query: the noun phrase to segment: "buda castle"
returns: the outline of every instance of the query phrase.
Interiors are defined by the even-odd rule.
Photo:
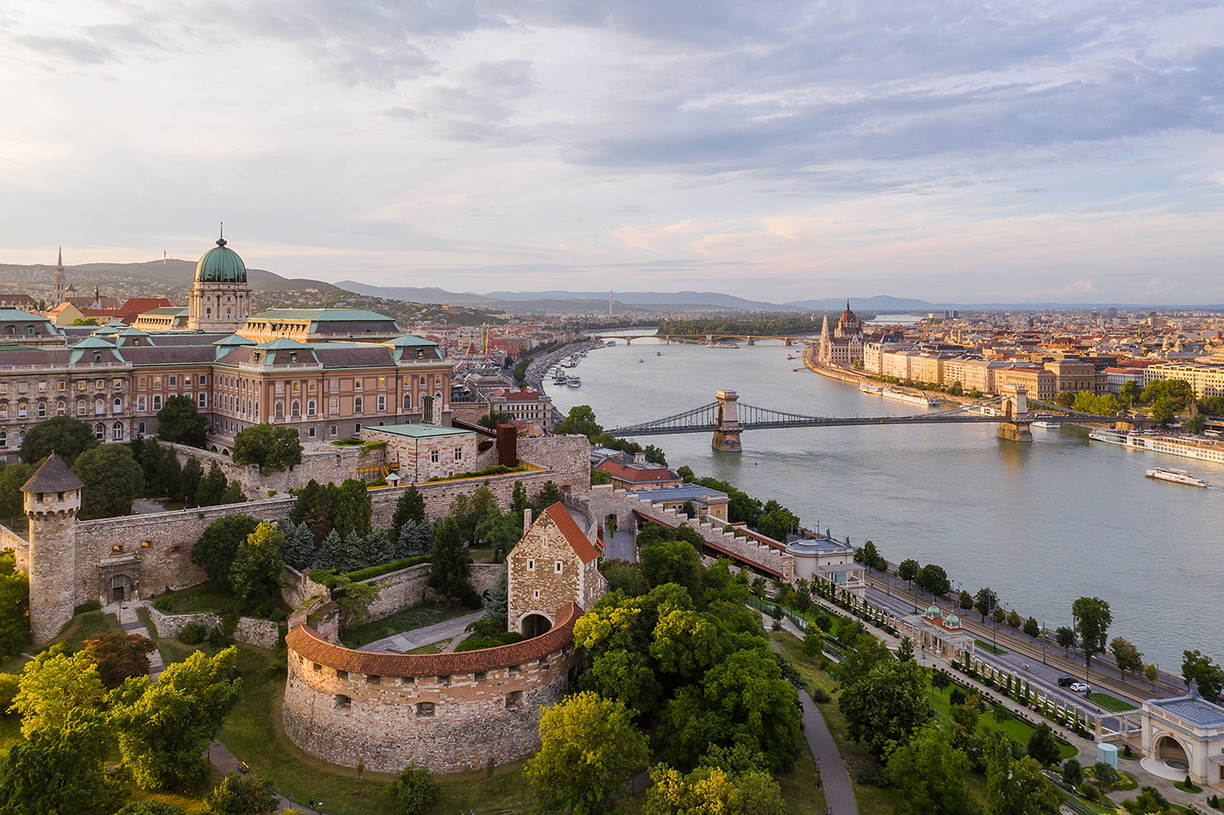
[[[115,320],[101,326],[59,326],[44,316],[13,308],[0,308],[0,457],[13,460],[28,429],[52,416],[70,415],[91,425],[98,440],[118,443],[158,432],[157,413],[171,396],[189,397],[208,422],[208,448],[227,454],[237,432],[264,421],[296,428],[305,447],[358,436],[363,427],[425,422],[450,425],[451,364],[437,343],[402,332],[391,317],[360,309],[274,309],[252,315],[246,264],[222,237],[198,260],[187,307],[161,306],[137,315],[131,325]],[[56,268],[55,288],[67,294],[61,264]]]

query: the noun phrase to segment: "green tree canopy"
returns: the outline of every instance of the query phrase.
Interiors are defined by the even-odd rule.
[[[440,786],[425,767],[409,764],[396,777],[392,782],[389,791],[395,810],[395,815],[425,815],[435,807],[440,797]]]
[[[976,815],[977,808],[966,786],[965,780],[969,769],[969,761],[963,752],[953,746],[950,736],[935,723],[920,728],[907,742],[901,742],[888,758],[885,776],[889,784],[899,792],[895,811],[900,815]]]
[[[228,482],[223,472],[216,461],[211,461],[206,475],[201,479],[195,496],[197,505],[204,507],[220,505],[223,499]]]
[[[398,538],[405,523],[411,520],[419,524],[424,523],[427,519],[424,497],[415,485],[409,485],[397,501],[395,512],[392,519],[391,527]],[[516,487],[522,483],[516,482]]]
[[[163,408],[157,412],[159,438],[164,440],[203,449],[206,441],[207,419],[199,413],[194,400],[187,396],[172,396],[167,399]]]
[[[209,815],[272,815],[278,811],[280,800],[269,781],[252,776],[230,771],[209,794],[206,801]]]
[[[234,678],[236,649],[231,647],[210,658],[196,650],[183,661],[169,665],[154,684],[146,677],[129,680],[112,694],[112,717],[118,727],[120,753],[129,767],[138,786],[145,789],[199,790],[206,782],[211,769],[203,757],[206,748],[215,736],[225,717],[237,702],[242,679]]]
[[[646,738],[633,729],[628,711],[621,703],[590,692],[581,692],[543,710],[540,722],[541,749],[525,764],[524,773],[542,806],[548,809],[559,809],[579,815],[596,815],[610,810],[609,798],[622,783],[645,767],[649,753]]]
[[[1004,734],[997,732],[987,738],[985,750],[987,785],[987,815],[1059,815],[1061,798],[1055,786],[1043,775],[1041,763],[1029,756],[1013,761],[1011,739]]]
[[[784,815],[787,811],[779,785],[769,774],[758,770],[735,774],[718,767],[703,766],[686,775],[666,765],[657,765],[651,772],[652,786],[647,793],[643,809],[644,815],[708,815],[713,812],[722,815]]]
[[[1143,665],[1142,653],[1134,645],[1124,638],[1115,636],[1110,642],[1109,646],[1118,667],[1123,673],[1127,671],[1137,672],[1142,669]]]
[[[537,514],[550,506],[561,501],[563,495],[559,487],[551,480],[547,480],[535,498],[534,503],[534,508]]]
[[[300,463],[303,449],[297,429],[285,426],[275,426],[269,423],[262,423],[243,429],[235,436],[232,451],[232,460],[239,465],[258,464],[261,474],[281,472]]]
[[[903,580],[912,580],[916,579],[920,567],[917,561],[913,559],[905,559],[898,564],[897,575]]]
[[[177,494],[187,505],[197,505],[197,497],[200,485],[204,475],[203,470],[198,459],[190,456],[181,468],[179,485]]]
[[[334,527],[334,505],[335,497],[332,490],[327,489],[330,485],[322,485],[312,478],[297,494],[296,500],[290,516],[295,523],[306,523],[311,529],[317,541],[321,544]]]
[[[843,690],[839,699],[839,707],[845,716],[848,724],[847,735],[855,741],[866,744],[877,757],[882,757],[890,743],[905,743],[915,731],[931,717],[923,670],[916,663],[891,660],[879,663],[861,679]]]
[[[120,445],[103,445],[82,453],[71,468],[83,483],[82,494],[82,506],[78,516],[82,520],[123,516],[131,514],[133,500],[142,494],[144,487],[144,476],[142,468],[134,459],[128,447]]]
[[[23,463],[14,463],[3,467],[0,471],[0,517],[9,518],[11,524],[15,524],[15,519],[24,514],[24,495],[21,488],[32,476],[36,470],[35,465]]]
[[[1080,597],[1072,603],[1072,612],[1075,628],[1088,664],[1094,655],[1105,651],[1108,629],[1113,620],[1108,602],[1094,597]]]
[[[17,569],[15,555],[12,549],[0,550],[0,656],[7,658],[20,653],[21,649],[32,641],[29,614],[29,582],[26,573]]]
[[[267,616],[275,609],[279,596],[279,578],[284,566],[283,553],[285,546],[285,538],[272,523],[261,522],[238,546],[229,571],[229,583],[245,609],[260,616]]]
[[[61,727],[72,711],[100,711],[103,706],[106,692],[96,668],[85,653],[66,654],[58,647],[42,652],[24,666],[12,707],[22,716],[21,733],[28,738],[38,731],[50,731]]]
[[[452,517],[445,517],[439,522],[434,535],[434,546],[430,573],[426,584],[450,604],[468,595],[472,590],[470,582],[471,566],[471,556],[464,547],[458,525]]]
[[[127,678],[148,675],[150,667],[149,655],[155,648],[154,643],[146,637],[136,634],[103,633],[86,641],[83,651],[89,661],[97,667],[99,677],[105,687],[111,689],[119,687]]]
[[[1224,689],[1224,668],[1216,664],[1212,660],[1196,649],[1183,651],[1182,673],[1183,679],[1189,684],[1191,680],[1196,681],[1199,694],[1209,700],[1216,700]]]
[[[581,435],[589,437],[603,435],[603,427],[597,423],[595,413],[589,405],[579,405],[571,408],[566,418],[556,426],[554,432],[559,435]]]
[[[68,708],[56,721],[32,730],[26,740],[13,745],[0,768],[0,814],[9,815],[112,815],[127,795],[123,774],[106,772],[105,762],[114,740],[113,731],[99,711],[87,708]]]
[[[477,424],[490,429],[495,428],[500,424],[513,423],[514,418],[511,414],[503,412],[490,410],[490,412],[482,413],[477,420]]]
[[[990,614],[994,608],[998,607],[999,603],[998,596],[993,590],[988,587],[983,587],[977,592],[974,598],[974,607],[982,616],[983,622],[988,614]]]
[[[945,596],[952,588],[946,572],[943,568],[935,564],[925,564],[918,572],[915,578],[915,583],[920,587],[936,596]]]
[[[37,464],[54,451],[70,468],[82,453],[97,447],[99,443],[89,425],[75,418],[67,416],[56,416],[38,424],[29,430],[21,444],[21,460],[28,464]]]
[[[1177,401],[1169,397],[1161,397],[1156,399],[1152,406],[1151,415],[1152,420],[1162,427],[1166,427],[1171,424],[1176,420],[1179,407]]]
[[[371,530],[372,504],[366,483],[359,479],[347,479],[338,487],[329,484],[328,488],[333,494],[333,526],[343,538],[355,533],[361,536],[369,535]]]
[[[1043,766],[1052,766],[1060,760],[1061,752],[1057,741],[1053,735],[1052,730],[1048,724],[1042,721],[1032,733],[1027,744],[1027,754]]]
[[[191,553],[191,562],[203,569],[210,579],[228,586],[230,570],[239,548],[256,529],[259,525],[258,521],[250,516],[241,513],[220,518],[210,524],[193,547]]]

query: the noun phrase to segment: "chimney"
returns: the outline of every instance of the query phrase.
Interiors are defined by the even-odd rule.
[[[646,465],[647,463],[644,452],[638,452],[634,454],[634,465]]]
[[[524,534],[528,531],[532,524],[532,509],[529,507],[524,509],[523,518],[523,528]]]

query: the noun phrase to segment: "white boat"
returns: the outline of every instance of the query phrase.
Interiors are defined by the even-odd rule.
[[[710,342],[707,347],[718,349],[738,349],[740,346],[736,343],[724,341],[718,341],[714,342]]]
[[[930,407],[938,405],[938,400],[921,394],[916,394],[891,388],[884,388],[881,395],[885,397],[913,404],[921,405]]]
[[[1145,471],[1145,476],[1150,478],[1202,488],[1206,488],[1210,486],[1207,482],[1191,475],[1183,470],[1168,468],[1154,468],[1149,470]]]
[[[567,384],[569,388],[579,388],[581,385],[581,378],[577,376],[573,376],[568,378]]]
[[[1199,460],[1224,464],[1224,443],[1214,440],[1172,435],[1150,431],[1130,431],[1110,429],[1095,429],[1089,432],[1089,438],[1096,441],[1124,446],[1128,449],[1156,452]]]
[[[564,385],[568,383],[568,378],[566,374],[562,372],[557,372],[553,378],[553,383],[559,385]]]
[[[1034,427],[1046,429],[1059,429],[1061,426],[1059,422],[1051,421],[1042,420],[1031,422],[1031,426]]]
[[[884,388],[881,386],[868,383],[861,383],[858,387],[859,391],[865,394],[878,396],[883,394]]]

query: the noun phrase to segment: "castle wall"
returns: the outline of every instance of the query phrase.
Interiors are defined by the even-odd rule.
[[[220,615],[209,613],[202,613],[167,615],[150,606],[148,609],[152,623],[159,637],[177,637],[188,624],[197,623],[211,629],[221,626]],[[279,624],[269,620],[245,617],[240,617],[232,636],[236,642],[242,643],[271,650],[276,648],[279,638]]]
[[[490,758],[504,764],[537,750],[540,707],[557,703],[570,688],[570,673],[579,659],[572,645],[572,627],[581,609],[570,606],[556,627],[538,638],[483,651],[430,655],[391,655],[354,651],[329,644],[307,627],[298,627],[288,636],[288,677],[282,710],[286,732],[298,746],[326,760],[351,767],[363,760],[365,768],[394,774],[413,762],[436,772],[456,772],[484,767]]]
[[[533,438],[521,437],[517,439],[518,455],[521,460],[552,470],[551,478],[557,486],[574,495],[586,496],[590,489],[590,442],[583,436],[572,435]]]
[[[174,449],[181,465],[190,457],[197,458],[206,474],[212,462],[216,462],[228,480],[238,482],[249,499],[265,498],[271,489],[282,495],[304,486],[312,479],[325,484],[329,482],[339,483],[348,478],[358,478],[357,468],[378,467],[386,463],[384,450],[347,446],[323,445],[314,449],[307,447],[302,451],[302,462],[288,470],[277,473],[261,474],[257,465],[237,465],[229,456],[193,447],[161,441],[159,443]]]
[[[0,524],[0,551],[13,548],[17,570],[29,572],[29,548],[26,540],[4,525]]]
[[[419,604],[427,600],[434,600],[438,597],[426,585],[431,567],[430,563],[423,563],[361,582],[377,585],[380,590],[380,598],[370,605],[370,620],[378,620],[402,610]],[[471,568],[471,584],[477,594],[481,594],[495,583],[502,567],[502,564],[473,564]]]

